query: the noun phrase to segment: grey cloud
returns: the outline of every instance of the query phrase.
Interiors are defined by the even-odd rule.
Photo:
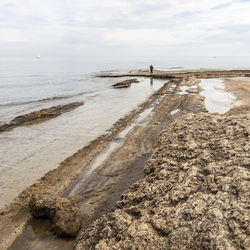
[[[0,55],[16,54],[23,55],[32,54],[38,47],[42,53],[52,54],[61,50],[61,54],[71,54],[80,55],[101,53],[105,55],[107,50],[118,55],[125,52],[132,54],[139,51],[145,54],[152,50],[159,54],[163,48],[166,54],[181,51],[181,47],[185,44],[189,51],[197,51],[197,53],[209,53],[206,48],[211,47],[211,50],[224,43],[223,36],[232,42],[232,50],[235,54],[235,44],[246,45],[250,38],[244,31],[250,24],[249,13],[250,3],[246,1],[230,0],[205,0],[201,1],[193,0],[139,0],[135,1],[129,0],[94,0],[90,1],[72,0],[45,0],[41,1],[35,0],[31,1],[25,0],[1,0],[0,5],[1,12],[0,17]],[[237,36],[236,30],[241,30],[241,37]],[[230,45],[225,52],[230,54]]]

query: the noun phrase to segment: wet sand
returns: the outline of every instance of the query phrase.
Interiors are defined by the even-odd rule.
[[[60,167],[50,172],[38,182],[23,192],[9,209],[1,212],[0,224],[0,228],[5,228],[5,233],[0,236],[1,247],[6,248],[22,232],[26,225],[29,218],[29,213],[27,209],[27,203],[32,192],[45,191],[50,191],[56,194],[61,194],[66,190],[65,196],[76,196],[80,202],[82,212],[86,215],[83,229],[89,226],[88,225],[103,214],[112,209],[122,193],[133,183],[138,179],[143,178],[143,166],[151,154],[154,143],[163,129],[167,127],[172,121],[187,113],[198,113],[206,110],[204,103],[204,98],[198,94],[186,94],[182,95],[178,93],[181,86],[192,85],[198,84],[199,81],[193,81],[191,85],[189,80],[183,80],[173,80],[168,83],[137,110],[132,111],[128,116],[123,118],[115,125],[110,134],[105,135],[98,138],[89,145],[61,163]],[[155,105],[152,115],[144,125],[134,126],[121,145],[107,158],[105,162],[99,161],[92,177],[86,182],[77,181],[77,183],[73,183],[82,172],[89,164],[96,157],[100,157],[101,152],[106,149],[113,140],[119,141],[119,134],[123,129],[134,121],[145,110],[151,105]],[[40,238],[38,240],[38,246],[44,246]],[[72,246],[72,242],[68,243],[67,247]],[[72,182],[73,186],[66,191]],[[49,239],[46,244],[50,245]],[[52,242],[57,242],[54,238]]]

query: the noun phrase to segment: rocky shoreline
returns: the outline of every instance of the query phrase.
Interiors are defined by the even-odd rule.
[[[121,195],[121,200],[117,202],[115,210],[101,217],[79,235],[75,246],[75,250],[86,249],[249,249],[250,245],[249,230],[249,206],[250,158],[249,154],[250,148],[249,136],[250,132],[250,114],[249,109],[250,81],[236,80],[225,80],[227,88],[234,93],[237,98],[238,107],[233,108],[224,115],[202,112],[195,114],[189,113],[172,122],[169,127],[162,132],[155,144],[153,153],[144,166],[144,177],[130,186],[128,190]]]
[[[249,114],[234,116],[201,113],[199,114],[190,114],[172,123],[167,130],[163,131],[150,158],[144,168],[144,178],[138,181],[129,188],[127,192],[123,193],[115,211],[102,217],[79,236],[75,249],[207,249],[249,249],[249,190],[250,144],[249,140],[250,126],[250,119]]]
[[[115,210],[101,217],[90,226],[82,231],[77,240],[74,249],[78,250],[83,249],[202,249],[250,249],[249,226],[249,206],[250,158],[249,154],[250,148],[249,136],[250,132],[250,81],[228,79],[225,81],[227,88],[237,96],[236,106],[223,115],[200,112],[196,114],[189,113],[172,122],[169,127],[162,132],[154,146],[154,150],[151,156],[144,166],[144,177],[130,186],[128,190],[121,195],[121,200],[117,202]],[[189,80],[185,85],[193,86],[193,82]]]
[[[152,248],[157,246],[175,248],[174,243],[179,248],[184,245],[195,247],[202,246],[211,247],[210,243],[219,244],[217,238],[210,233],[207,239],[205,233],[196,243],[200,213],[212,207],[213,214],[204,215],[204,225],[209,229],[209,220],[213,218],[211,224],[215,226],[216,232],[228,246],[238,246],[242,247],[249,243],[244,237],[248,233],[245,228],[245,184],[250,180],[245,178],[247,168],[240,159],[247,158],[245,151],[249,145],[246,140],[249,129],[249,108],[239,111],[240,107],[231,110],[227,115],[207,114],[203,97],[199,95],[198,80],[194,78],[174,79],[167,83],[147,101],[127,116],[118,121],[109,134],[100,137],[64,161],[58,168],[51,171],[47,174],[37,183],[25,190],[8,209],[0,212],[0,228],[3,233],[0,237],[0,249],[6,249],[24,230],[30,217],[28,209],[28,203],[32,194],[44,191],[48,191],[60,196],[72,184],[95,157],[125,128],[130,124],[146,109],[156,101],[158,103],[149,122],[144,126],[137,126],[126,138],[124,145],[111,156],[102,166],[98,173],[106,179],[101,188],[99,183],[93,183],[93,190],[86,190],[87,195],[81,198],[81,211],[89,210],[87,204],[92,204],[89,217],[82,216],[83,226],[76,243],[75,249],[110,249],[112,244],[113,249],[123,249],[144,239]],[[225,218],[232,220],[232,227],[238,232],[234,241],[230,240],[233,235],[224,230]],[[224,179],[226,170],[225,166],[228,162],[227,155],[231,141],[233,159],[231,163],[229,179]],[[209,181],[207,176],[211,175],[215,176],[221,173],[221,178],[217,181],[214,193],[208,185]],[[234,206],[232,210],[225,204],[226,215],[219,205],[229,199],[234,205],[239,196],[240,208]],[[181,86],[196,86],[197,91],[183,95],[177,94]],[[243,214],[242,221],[238,221],[227,215],[233,211]],[[202,203],[207,194],[215,203],[206,202]],[[210,166],[214,160],[219,166],[218,171]],[[228,190],[224,190],[219,184],[228,182]],[[219,227],[215,217],[221,219],[223,227]],[[222,154],[214,154],[213,144]],[[203,167],[209,168],[210,174],[203,173]],[[194,205],[196,200],[200,209],[197,213]],[[163,216],[167,217],[172,224],[168,226]],[[215,195],[221,192],[226,192],[222,198]],[[167,141],[169,137],[173,139],[172,144]],[[170,238],[169,229],[174,229]],[[192,222],[194,233],[190,233]],[[237,196],[233,193],[235,184]],[[213,204],[218,204],[214,212]],[[170,197],[171,189],[175,195]],[[172,85],[177,86],[170,91]],[[197,195],[196,187],[200,188]],[[123,192],[122,199],[118,198]],[[247,100],[245,106],[249,107]],[[171,114],[178,109],[179,112]],[[196,156],[192,155],[195,150]],[[116,210],[112,211],[117,206]]]

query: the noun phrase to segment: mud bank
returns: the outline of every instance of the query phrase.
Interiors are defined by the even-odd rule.
[[[151,77],[157,79],[171,79],[175,78],[194,77],[192,76],[199,78],[216,78],[237,77],[250,77],[250,70],[209,70],[189,71],[182,70],[180,71],[154,71],[153,75],[148,72],[141,72],[122,74],[101,74],[97,76],[102,77],[137,77],[141,76],[146,77]]]
[[[38,111],[36,111],[23,115],[15,117],[15,118],[8,123],[0,126],[0,133],[9,130],[7,131],[14,129],[14,128],[26,125],[33,125],[31,124],[42,122],[49,119],[54,118],[66,112],[68,112],[84,104],[83,102],[76,102],[67,104],[63,105],[55,106],[45,109],[42,109]]]
[[[249,176],[250,158],[249,154],[250,146],[249,136],[250,130],[250,113],[243,114],[236,116],[201,113],[199,114],[189,114],[171,123],[167,130],[163,131],[156,143],[153,153],[144,167],[144,178],[133,184],[121,197],[116,210],[103,216],[92,224],[88,229],[83,231],[78,238],[75,249],[208,249],[249,249],[250,245],[249,236]]]

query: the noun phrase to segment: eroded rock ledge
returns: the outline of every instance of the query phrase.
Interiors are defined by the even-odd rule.
[[[150,159],[144,167],[145,177],[131,186],[129,190],[123,194],[116,210],[100,218],[87,230],[82,232],[76,244],[75,249],[203,249],[250,249],[249,228],[249,191],[250,143],[249,139],[250,127],[250,119],[248,114],[233,116],[201,113],[197,115],[190,114],[179,120],[173,122],[167,130],[163,132]]]
[[[36,111],[23,115],[15,117],[15,118],[8,123],[0,126],[0,133],[9,130],[13,129],[20,126],[29,125],[49,119],[56,117],[62,114],[63,113],[68,112],[84,104],[83,102],[74,102],[69,104],[54,106],[46,109],[42,109],[38,111]]]

